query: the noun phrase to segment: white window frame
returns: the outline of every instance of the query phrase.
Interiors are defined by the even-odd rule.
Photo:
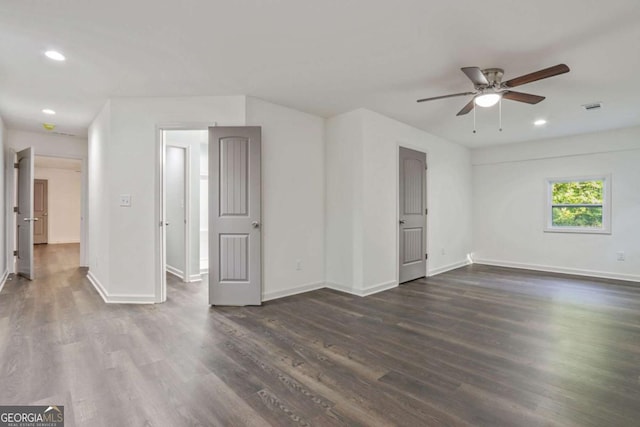
[[[545,223],[544,232],[561,233],[575,233],[598,234],[611,234],[611,174],[601,174],[597,175],[572,177],[552,178],[545,179],[546,186],[545,197]],[[584,181],[603,181],[602,223],[602,227],[598,228],[581,227],[553,226],[552,222],[553,194],[553,184],[567,182],[581,182]]]

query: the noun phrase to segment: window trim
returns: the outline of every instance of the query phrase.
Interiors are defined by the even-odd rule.
[[[544,232],[559,233],[601,234],[611,234],[611,184],[612,178],[611,174],[600,174],[594,175],[572,177],[546,178],[545,181],[546,188],[545,195],[545,219]],[[560,206],[561,204],[554,205],[552,201],[553,197],[552,191],[554,183],[573,182],[581,182],[584,181],[603,181],[602,218],[602,227],[598,228],[586,227],[578,227],[556,226],[552,226],[552,210],[554,206]],[[600,205],[574,205],[572,206],[601,206]]]

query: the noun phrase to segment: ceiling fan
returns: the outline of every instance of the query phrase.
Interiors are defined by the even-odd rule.
[[[518,92],[509,89],[529,83],[566,73],[570,71],[569,67],[563,63],[555,66],[544,69],[502,82],[502,78],[504,74],[504,70],[499,68],[490,68],[482,70],[477,67],[465,67],[461,69],[474,85],[475,91],[459,93],[416,100],[422,102],[460,96],[466,96],[473,95],[473,99],[466,104],[457,114],[457,116],[465,115],[474,109],[475,104],[482,107],[490,107],[498,103],[501,99],[505,99],[532,104],[536,104],[545,99],[545,97],[526,93]]]

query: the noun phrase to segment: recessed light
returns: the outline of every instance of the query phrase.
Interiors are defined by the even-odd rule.
[[[53,110],[51,109],[44,109],[41,111],[45,114],[51,115],[55,115],[57,113]]]
[[[534,122],[535,127],[536,126],[541,126],[546,124],[548,122],[544,119],[539,119]]]
[[[45,56],[53,60],[59,61],[63,61],[66,60],[66,57],[61,53],[57,51],[51,50],[45,52]]]
[[[51,131],[55,128],[55,124],[49,123],[43,123],[43,128],[49,131]]]

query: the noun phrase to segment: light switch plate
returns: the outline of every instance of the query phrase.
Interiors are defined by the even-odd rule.
[[[123,207],[130,207],[131,205],[131,195],[127,194],[124,194],[120,195],[120,206]]]

